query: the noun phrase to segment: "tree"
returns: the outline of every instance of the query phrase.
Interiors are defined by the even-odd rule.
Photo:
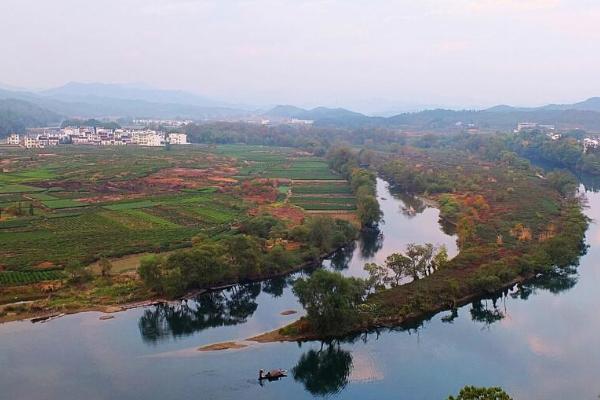
[[[387,282],[389,278],[389,270],[384,266],[380,265],[376,263],[366,263],[364,266],[364,270],[369,274],[369,278],[368,282],[370,287],[374,288],[375,290],[384,289]]]
[[[271,232],[273,228],[283,223],[280,220],[270,215],[261,215],[256,217],[251,218],[244,222],[240,230],[244,233],[266,239],[270,237]]]
[[[400,253],[394,253],[387,257],[385,263],[385,268],[392,273],[392,277],[388,274],[385,279],[385,283],[389,283],[393,286],[399,285],[402,279],[408,276],[412,276],[414,280],[418,279],[418,271],[416,270],[415,263],[408,257]]]
[[[571,174],[567,172],[561,171],[554,171],[547,174],[546,178],[549,184],[562,195],[566,196],[574,192],[577,187],[577,179]]]
[[[157,256],[151,255],[153,256],[148,256],[141,259],[140,264],[138,268],[138,273],[145,286],[154,291],[160,294],[163,290],[162,277],[162,273],[161,268],[164,261],[164,257]]]
[[[409,272],[415,280],[429,275],[435,271],[435,266],[433,265],[434,247],[430,242],[424,245],[417,245],[412,243],[407,245],[406,256],[411,260],[411,264],[409,267]]]
[[[364,300],[367,286],[365,281],[357,278],[346,278],[338,272],[331,272],[321,269],[314,272],[309,278],[297,280],[293,287],[293,291],[302,305],[307,310],[307,319],[315,330],[321,334],[333,334],[343,330],[357,321],[357,308]]]
[[[434,254],[432,262],[433,270],[436,271],[441,269],[445,267],[448,261],[448,254],[446,246],[443,245],[438,248],[436,253]]]
[[[255,237],[243,234],[231,236],[224,240],[224,245],[227,249],[227,256],[229,259],[229,264],[237,266],[241,278],[245,278],[254,276],[260,273],[260,266],[262,249],[260,243]]]
[[[308,243],[323,252],[328,252],[332,247],[333,227],[334,227],[332,218],[322,217],[313,217],[306,224],[308,229],[307,232],[307,239]]]
[[[87,281],[91,279],[91,274],[88,269],[83,266],[84,265],[77,261],[71,261],[65,266],[64,271],[68,274],[70,283],[79,283]]]
[[[363,226],[372,226],[377,224],[381,219],[382,213],[378,202],[375,196],[371,195],[363,195],[357,197],[357,211],[360,221]]]
[[[435,247],[429,243],[422,245],[411,244],[407,244],[407,249],[405,254],[399,253],[394,253],[387,257],[385,262],[382,266],[372,263],[365,264],[364,268],[370,275],[370,284],[377,289],[387,286],[396,286],[400,285],[402,280],[408,277],[417,280],[432,273],[445,266],[448,260],[448,255],[445,246]]]
[[[214,243],[206,243],[187,250],[173,253],[167,259],[163,268],[165,276],[165,283],[169,283],[172,289],[171,292],[174,293],[176,288],[182,290],[186,288],[201,288],[223,283],[229,278],[235,277],[236,267],[227,262],[227,251],[225,246]],[[182,285],[175,287],[178,278]]]
[[[112,264],[107,258],[103,257],[99,260],[99,265],[102,277],[103,276],[104,277],[108,276],[111,273],[113,266]]]
[[[329,217],[320,216],[307,219],[302,226],[293,228],[290,232],[290,238],[297,241],[303,242],[309,246],[315,248],[315,253],[316,257],[324,253],[327,253],[346,244],[357,236],[357,229],[349,222],[341,220],[335,220]]]
[[[460,391],[457,397],[449,396],[448,400],[513,400],[504,390],[499,387],[491,387],[487,388],[483,387],[465,386]]]
[[[268,273],[274,273],[283,271],[287,271],[292,265],[300,263],[293,254],[293,253],[286,251],[284,247],[280,245],[275,245],[265,256],[263,259],[263,270]]]

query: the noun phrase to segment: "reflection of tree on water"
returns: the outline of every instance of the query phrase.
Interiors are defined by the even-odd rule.
[[[579,180],[584,186],[585,191],[596,193],[600,191],[600,177],[583,173],[582,174],[578,174],[577,176]]]
[[[295,380],[302,383],[307,391],[316,396],[326,396],[340,392],[347,385],[349,376],[352,369],[352,356],[349,351],[342,350],[338,344],[329,344],[326,349],[314,350],[312,349],[302,355],[297,364],[292,370],[293,376]]]
[[[276,298],[282,296],[285,288],[289,285],[291,280],[293,280],[292,276],[287,277],[283,276],[282,277],[278,277],[267,280],[263,282],[263,286],[262,290],[266,293],[270,294]]]
[[[456,235],[457,233],[456,225],[448,220],[440,217],[438,222],[441,227],[442,231],[446,234],[452,236]]]
[[[445,323],[453,323],[453,322],[457,317],[458,319],[458,310],[455,308],[450,311],[450,314],[446,315],[441,318],[441,321]]]
[[[346,269],[349,267],[349,264],[352,259],[353,254],[357,244],[353,241],[352,243],[336,251],[330,258],[331,266],[333,269],[338,271]]]
[[[424,212],[427,206],[420,198],[401,192],[397,193],[394,193],[394,197],[400,199],[403,204],[401,207],[402,214],[410,218],[415,216],[420,213]]]
[[[496,297],[491,299],[491,308],[488,299],[478,300],[473,302],[472,307],[470,311],[472,320],[477,322],[481,322],[486,325],[490,325],[494,323],[503,319],[505,315],[498,307],[497,304],[498,297]]]
[[[261,283],[253,283],[245,285],[236,286],[226,290],[207,293],[199,296],[195,299],[186,301],[180,304],[160,304],[151,309],[146,309],[140,318],[138,324],[142,338],[146,341],[155,342],[168,337],[177,337],[189,335],[208,328],[240,324],[245,322],[256,310],[258,306],[255,300],[261,291]]]
[[[568,266],[570,267],[556,268],[552,271],[536,277],[529,281],[519,285],[516,292],[511,294],[511,297],[526,300],[531,294],[535,294],[537,289],[547,290],[555,294],[571,289],[576,285],[578,277],[576,266]]]
[[[359,245],[362,258],[370,258],[374,256],[383,246],[383,234],[377,227],[372,229],[366,229],[362,231],[359,240]]]
[[[509,294],[511,298],[516,299],[527,300],[530,295],[534,294],[539,290],[546,290],[554,294],[556,294],[573,288],[577,282],[577,270],[576,266],[571,266],[567,267],[557,267],[550,271],[540,275],[524,283],[517,285],[516,290],[510,293],[508,289],[494,296],[479,300],[472,303],[471,316],[474,321],[482,322],[489,325],[498,321],[504,318],[506,311],[506,305],[504,302],[504,312],[499,309],[497,303],[499,299],[505,300]],[[491,307],[487,301],[491,300]]]

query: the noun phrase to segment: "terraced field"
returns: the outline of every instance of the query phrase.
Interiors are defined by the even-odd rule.
[[[302,207],[305,211],[352,212],[356,206],[350,187],[330,170],[325,161],[288,148],[237,145],[215,146],[190,146],[170,150],[145,148],[92,148],[63,146],[54,148],[28,151],[26,157],[21,149],[1,149],[5,172],[0,173],[0,285],[24,284],[64,277],[60,269],[73,260],[88,264],[102,257],[116,257],[134,253],[164,251],[190,245],[192,237],[200,233],[213,234],[230,230],[236,223],[246,218],[250,210],[256,210],[256,200],[263,206],[288,203]],[[48,266],[56,271],[38,271],[38,265]],[[249,196],[246,188],[260,191]]]
[[[30,284],[42,281],[63,279],[65,275],[62,271],[54,270],[48,271],[14,271],[0,272],[0,285],[13,286]]]
[[[330,212],[334,214],[352,212],[356,211],[356,200],[350,187],[347,182],[313,181],[308,182],[304,181],[294,181],[292,187],[292,194],[289,199],[290,203],[298,206],[310,212]]]

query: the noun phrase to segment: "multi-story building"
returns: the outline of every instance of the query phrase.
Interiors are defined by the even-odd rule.
[[[168,140],[170,144],[182,145],[187,144],[188,144],[187,139],[187,135],[183,133],[169,133],[168,136]]]
[[[584,153],[593,152],[597,151],[600,147],[600,142],[598,139],[594,138],[587,137],[583,139],[583,143]]]
[[[18,134],[11,134],[7,139],[7,144],[12,145],[19,145],[20,143],[20,135]]]
[[[520,124],[519,122],[515,131],[516,132],[521,132],[526,130],[530,130],[538,128],[538,123],[532,122],[521,122]]]
[[[136,144],[142,146],[150,146],[154,147],[159,146],[165,146],[165,138],[164,134],[151,130],[143,130],[141,131],[133,130],[130,131],[132,144]]]
[[[43,147],[40,143],[39,139],[36,137],[29,136],[25,136],[21,142],[21,145],[25,147],[26,148],[38,148]]]
[[[61,129],[54,128],[50,129],[42,128],[31,130],[28,134],[24,135],[12,134],[7,139],[7,144],[18,145],[29,148],[55,146],[61,143],[71,143],[75,145],[92,145],[105,146],[122,145],[159,146],[163,146],[167,143],[180,145],[187,144],[187,135],[183,133],[166,133],[153,130],[125,129],[118,129],[114,130],[101,128],[79,127],[66,127]]]

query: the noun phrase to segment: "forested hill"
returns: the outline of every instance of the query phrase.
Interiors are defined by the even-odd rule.
[[[55,124],[60,122],[61,116],[29,102],[23,100],[13,99],[0,99],[0,137],[5,137],[11,133],[22,133],[26,128],[33,127],[46,126],[50,124]]]
[[[536,108],[520,108],[508,106],[498,106],[483,110],[458,110],[438,109],[400,114],[386,118],[380,117],[374,117],[339,108],[335,109],[322,107],[308,110],[291,106],[277,106],[262,115],[273,120],[294,118],[314,121],[314,125],[322,127],[357,128],[382,128],[403,129],[417,131],[443,131],[462,130],[466,127],[474,127],[486,130],[511,131],[518,123],[529,121],[544,124],[554,125],[559,129],[582,129],[590,131],[600,131],[600,108],[595,105],[599,102],[595,98],[571,105],[552,105]]]

